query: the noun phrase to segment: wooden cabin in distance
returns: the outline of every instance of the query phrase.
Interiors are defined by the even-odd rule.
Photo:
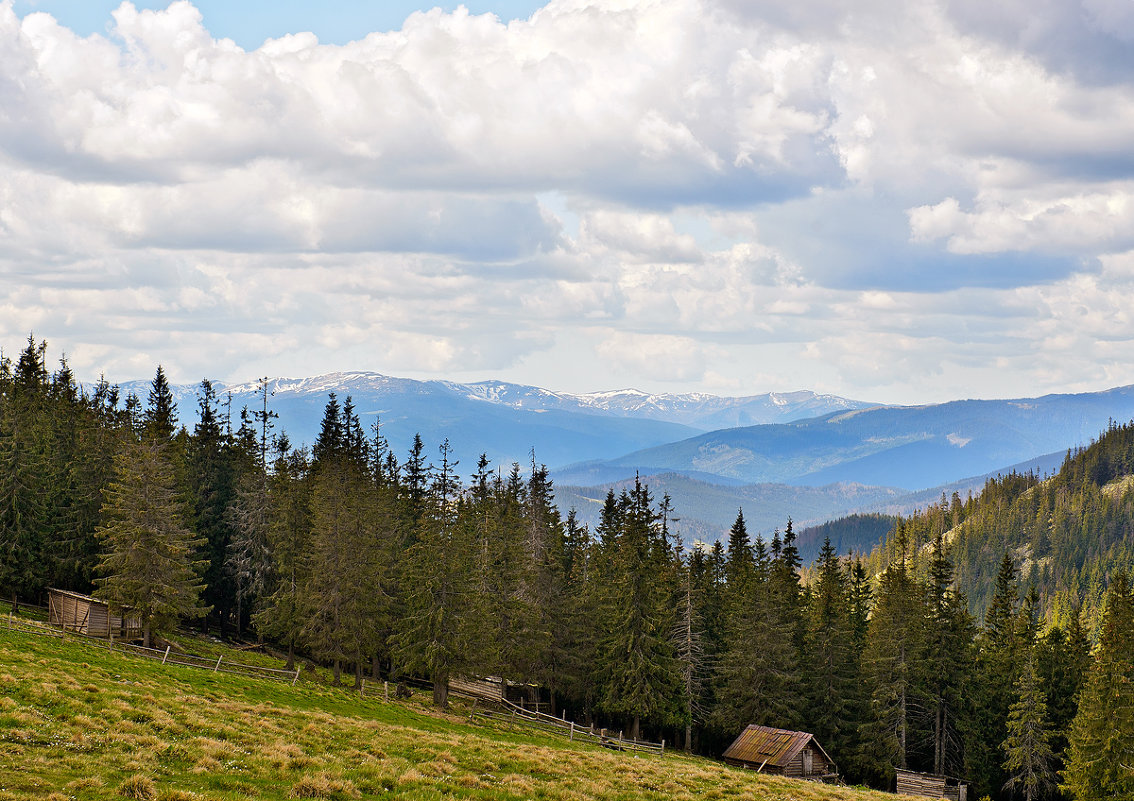
[[[902,795],[942,799],[949,799],[949,801],[967,801],[967,785],[956,779],[941,775],[920,773],[907,770],[897,769],[896,774],[896,793]]]
[[[136,639],[142,636],[142,624],[140,618],[124,617],[112,615],[106,602],[78,593],[51,588],[49,592],[49,624],[90,636],[109,638],[113,633],[113,638],[125,640]]]
[[[756,770],[764,773],[816,780],[832,779],[837,776],[836,765],[810,733],[778,729],[752,724],[747,727],[722,755],[726,763]]]

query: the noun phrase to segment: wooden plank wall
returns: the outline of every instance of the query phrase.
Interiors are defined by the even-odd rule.
[[[896,790],[898,794],[932,798],[944,798],[946,781],[945,777],[898,770],[897,775]]]

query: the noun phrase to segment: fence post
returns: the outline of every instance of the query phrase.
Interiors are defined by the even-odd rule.
[[[665,741],[664,737],[661,741],[660,755],[664,755]]]
[[[619,750],[622,751],[623,749],[623,731],[620,730],[619,737]]]
[[[360,683],[360,696],[365,697],[365,678],[361,678]]]
[[[214,668],[214,672],[217,672],[219,669],[219,665],[220,665],[223,658],[223,653],[222,655],[218,657],[218,659]]]
[[[169,654],[171,646],[167,646],[165,653],[163,657],[162,662],[163,666],[165,664]]]
[[[388,680],[384,680],[383,684],[384,686],[384,702],[389,703],[388,686]]]
[[[292,686],[294,686],[298,679],[300,674],[300,670],[301,669],[297,668],[295,673],[295,677],[293,679]]]
[[[569,740],[573,742],[573,739],[575,727],[574,721],[570,721],[570,733]]]
[[[113,651],[114,639],[114,635],[113,628],[108,624],[109,647],[110,651]]]

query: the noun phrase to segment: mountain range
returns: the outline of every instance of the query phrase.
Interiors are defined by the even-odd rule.
[[[334,392],[341,402],[349,395],[365,429],[380,421],[382,435],[399,458],[409,451],[415,434],[420,434],[432,454],[443,440],[449,439],[453,452],[470,473],[482,452],[496,465],[529,464],[533,451],[538,462],[556,468],[588,460],[614,458],[630,452],[679,441],[724,425],[788,422],[831,412],[865,408],[873,404],[810,392],[774,393],[744,397],[721,397],[704,394],[650,394],[632,390],[583,394],[570,394],[496,381],[463,384],[445,381],[419,381],[365,372],[350,372],[298,379],[277,378],[267,380],[271,408],[278,414],[277,428],[286,432],[294,445],[314,444],[329,393]],[[231,394],[231,413],[235,422],[242,407],[260,408],[259,382],[232,384],[213,382],[214,389],[226,404]],[[177,385],[172,388],[182,421],[189,425],[196,416],[197,385]],[[121,384],[122,393],[133,392],[145,400],[150,388],[147,381]]]
[[[577,508],[581,520],[594,523],[604,494],[642,476],[657,496],[668,492],[674,501],[685,538],[719,538],[743,506],[752,531],[768,533],[793,518],[800,527],[857,512],[908,513],[939,498],[941,493],[978,491],[988,477],[1010,469],[1054,472],[1067,450],[1089,443],[1113,420],[1134,420],[1134,386],[1096,392],[1003,400],[964,400],[922,406],[890,406],[803,391],[728,398],[705,394],[651,394],[634,390],[573,394],[496,381],[469,383],[410,380],[361,371],[297,379],[268,379],[271,408],[278,414],[277,431],[286,431],[293,445],[314,443],[329,393],[350,399],[367,430],[380,422],[380,430],[396,457],[407,455],[415,434],[421,434],[430,455],[447,438],[460,465],[457,472],[470,475],[481,453],[506,472],[514,461],[526,467],[533,460],[551,468],[561,509]],[[235,422],[242,407],[258,408],[260,383],[213,384]],[[196,417],[196,385],[173,387],[182,421],[191,427]],[[149,382],[132,382],[120,387],[145,399]]]

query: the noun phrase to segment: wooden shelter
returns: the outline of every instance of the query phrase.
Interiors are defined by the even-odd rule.
[[[967,801],[967,785],[956,779],[941,775],[920,773],[907,770],[897,769],[896,774],[896,792],[904,795],[939,799],[948,799],[952,801]]]
[[[477,698],[490,701],[507,701],[529,710],[538,711],[545,707],[550,707],[550,698],[547,692],[539,685],[514,682],[495,677],[450,677],[449,688],[451,692],[468,697]]]
[[[142,635],[142,624],[140,618],[112,615],[106,602],[78,593],[51,588],[49,592],[49,623],[62,628],[91,636],[121,639],[136,639]]]
[[[753,724],[748,726],[723,754],[723,759],[730,764],[754,769],[760,772],[791,777],[820,780],[837,776],[836,765],[810,733],[777,729]]]

